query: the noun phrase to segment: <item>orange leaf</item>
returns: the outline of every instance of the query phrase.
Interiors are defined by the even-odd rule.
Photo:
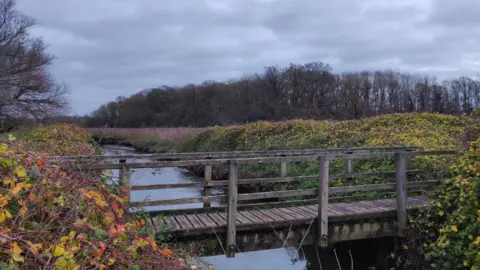
[[[14,194],[16,194],[21,191],[23,184],[24,183],[19,183],[12,189],[11,193]]]
[[[170,257],[173,253],[170,249],[164,248],[161,252],[162,255],[165,256]]]
[[[28,247],[29,245],[30,250],[34,255],[38,255],[39,254],[39,250],[37,249],[40,249],[44,246],[40,243],[36,244],[34,244],[30,241],[27,241]]]
[[[100,208],[103,208],[107,205],[104,201],[100,200],[96,200],[95,204]]]
[[[36,196],[35,194],[31,193],[29,196],[29,200],[31,201],[35,200]]]

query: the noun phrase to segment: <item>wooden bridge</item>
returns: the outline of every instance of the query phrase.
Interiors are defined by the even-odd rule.
[[[165,200],[130,202],[133,210],[149,206],[156,206],[195,203],[203,203],[203,207],[175,210],[152,211],[152,216],[161,214],[167,218],[152,218],[152,224],[159,233],[168,233],[180,243],[194,239],[212,239],[219,244],[228,257],[233,257],[238,249],[243,251],[315,243],[323,247],[334,242],[389,236],[403,236],[407,227],[407,210],[415,210],[427,204],[426,189],[439,182],[438,179],[429,179],[429,174],[418,170],[411,170],[411,158],[418,156],[455,155],[457,151],[425,151],[417,147],[392,147],[388,148],[351,148],[231,152],[150,154],[138,155],[50,157],[48,162],[59,163],[72,170],[99,170],[116,169],[120,170],[120,181],[129,191],[169,189],[191,187],[203,188],[203,196]],[[204,181],[193,183],[134,185],[131,181],[131,169],[157,167],[202,167],[204,172]],[[239,167],[260,163],[280,163],[280,177],[248,179],[239,178]],[[375,160],[394,159],[396,170],[390,171],[354,172],[354,163]],[[319,162],[319,175],[289,177],[287,173],[287,164],[299,162]],[[238,186],[267,185],[275,184],[276,189],[269,191],[246,193],[238,193]],[[228,167],[228,180],[212,180],[212,166]],[[318,181],[320,187],[309,189],[289,189],[287,185],[302,182],[308,180]],[[395,191],[389,198],[365,200],[365,192],[376,192]],[[345,162],[345,171],[341,174],[330,174],[330,163],[338,160]],[[381,183],[361,185],[355,185],[355,179],[378,177]],[[227,187],[227,193],[223,195],[212,195],[212,187]],[[345,180],[346,186],[333,185],[337,179]],[[363,196],[363,200],[354,201],[355,194]],[[214,201],[224,203],[219,206],[211,206]],[[227,238],[224,248],[221,238]],[[411,175],[414,181],[406,181]],[[409,190],[418,191],[410,195]],[[260,243],[261,247],[256,246],[251,244]]]

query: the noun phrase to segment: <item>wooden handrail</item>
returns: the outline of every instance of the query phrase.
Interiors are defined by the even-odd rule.
[[[297,190],[275,191],[254,193],[242,194],[237,194],[237,201],[243,201],[283,197],[308,196],[318,196],[318,189],[302,189]],[[162,200],[138,202],[130,202],[133,207],[157,206],[166,205],[184,204],[195,203],[200,203],[217,201],[221,202],[225,202],[229,196],[226,195],[216,195],[212,196],[205,196],[182,198],[176,199]],[[396,183],[385,183],[383,184],[360,185],[354,186],[348,186],[328,187],[328,194],[350,193],[362,191],[389,190],[395,190],[396,186]],[[426,187],[440,182],[436,180],[407,182],[407,188],[413,188]]]
[[[118,163],[114,164],[80,164],[68,166],[64,166],[64,170],[69,170],[73,171],[80,170],[96,170],[119,169],[125,166],[132,168],[147,168],[170,167],[200,166],[213,165],[228,165],[231,159],[205,159],[203,160],[190,160],[168,161],[141,162],[127,163],[122,164]],[[233,159],[239,164],[252,164],[269,163],[290,162],[313,161],[317,160],[321,156],[314,155],[309,156],[297,156],[275,157],[270,157],[262,158],[258,157],[254,158],[243,158]],[[381,158],[393,158],[397,152],[376,152],[378,153],[356,154],[326,155],[328,156],[322,156],[330,160],[341,159],[347,160],[358,159]],[[451,150],[447,150],[443,151],[430,151],[404,152],[408,155],[413,156],[442,155],[446,155],[457,154],[459,151]]]
[[[423,147],[418,147],[401,146],[397,147],[373,147],[367,148],[363,147],[345,148],[306,149],[278,150],[254,151],[241,151],[219,152],[180,153],[141,154],[112,155],[108,156],[102,155],[78,156],[53,156],[47,157],[47,162],[72,161],[70,162],[81,161],[87,161],[92,160],[99,161],[114,160],[145,159],[156,160],[160,161],[164,160],[166,161],[196,159],[220,159],[231,158],[254,157],[267,157],[284,156],[307,155],[315,155],[327,153],[368,152],[393,151],[404,151],[408,150],[415,151],[423,150]]]
[[[200,188],[205,187],[217,187],[228,186],[228,180],[218,180],[216,181],[210,181],[190,183],[180,183],[164,184],[142,185],[132,185],[132,190],[149,190],[164,189],[177,188],[196,187]],[[307,176],[285,177],[260,178],[252,179],[238,179],[238,185],[245,185],[265,183],[265,184],[280,183],[291,183],[304,181],[309,180],[314,180],[318,179],[318,176]],[[330,175],[330,180],[336,179],[347,178],[356,178],[377,176],[388,175],[395,176],[396,172],[394,171],[383,171],[379,172],[370,172],[360,173],[342,174]],[[415,174],[423,172],[418,170],[408,170],[406,174]]]

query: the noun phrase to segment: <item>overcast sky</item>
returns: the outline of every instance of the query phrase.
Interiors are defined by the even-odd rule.
[[[320,61],[330,63],[336,72],[352,70],[390,68],[400,71],[428,73],[442,78],[463,75],[472,76],[480,74],[480,1],[474,0],[226,0],[17,0],[18,9],[36,19],[37,25],[32,34],[44,37],[50,52],[58,56],[51,68],[57,80],[66,82],[70,86],[71,114],[86,114],[118,96],[127,96],[145,88],[163,85],[182,85],[188,83],[200,83],[206,80],[224,80],[263,70],[263,66]]]

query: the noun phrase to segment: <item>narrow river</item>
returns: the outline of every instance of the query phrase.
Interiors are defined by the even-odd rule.
[[[297,251],[297,247],[249,252],[237,253],[235,258],[227,259],[224,255],[205,257],[203,259],[214,266],[214,270],[254,270],[258,269],[289,270],[310,270],[351,269],[352,261],[355,269],[381,269],[379,263],[383,261],[393,247],[392,239],[383,239],[364,241],[354,241],[337,245],[333,248],[316,250],[313,246],[304,246]],[[133,171],[131,181],[137,185],[144,185],[174,183],[189,183],[202,180],[182,168],[157,168],[155,169],[137,169]],[[176,188],[178,189],[143,191],[132,191],[132,201],[142,201],[147,198],[151,200],[160,200],[200,196],[202,191],[197,188]],[[134,149],[126,147],[109,145],[102,147],[105,155],[112,155],[134,153]],[[184,204],[182,205],[149,207],[145,210],[157,210],[202,207],[202,204]],[[225,190],[215,189],[212,194],[222,194]],[[383,251],[383,257],[378,256],[378,250]],[[118,178],[118,171],[114,171],[113,176]]]

